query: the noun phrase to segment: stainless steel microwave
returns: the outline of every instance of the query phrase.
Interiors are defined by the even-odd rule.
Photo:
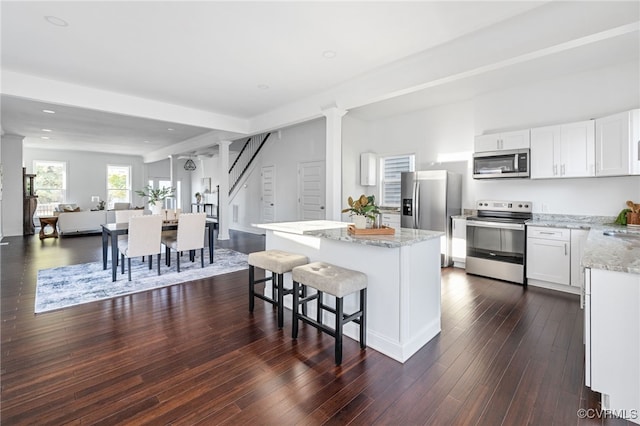
[[[528,178],[530,174],[530,149],[518,149],[516,150],[509,150],[485,152],[474,153],[473,158],[473,178],[476,179],[517,178]]]

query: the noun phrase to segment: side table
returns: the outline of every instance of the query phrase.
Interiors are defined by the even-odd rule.
[[[43,216],[39,218],[41,227],[40,229],[39,236],[40,240],[47,238],[58,238],[57,224],[58,220],[58,216]],[[52,231],[47,233],[45,232],[45,228],[49,225],[52,229]]]

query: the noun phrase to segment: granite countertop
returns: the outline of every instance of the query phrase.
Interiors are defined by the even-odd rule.
[[[591,268],[638,274],[640,274],[640,229],[614,224],[611,217],[585,217],[584,221],[579,218],[570,216],[564,217],[558,215],[558,217],[551,217],[535,218],[526,222],[526,225],[534,226],[586,230],[589,232],[581,261],[581,266]],[[604,234],[604,232],[613,233],[614,236]]]
[[[251,224],[258,228],[289,233],[302,235],[308,232],[313,231],[328,229],[342,228],[346,229],[349,223],[345,222],[322,220],[315,220],[311,221],[281,222],[258,224]]]
[[[278,223],[254,224],[253,226],[263,229],[301,235],[305,235],[334,240],[366,245],[390,248],[394,248],[414,244],[436,238],[440,238],[445,233],[433,231],[403,228],[395,229],[395,235],[353,235],[348,232],[347,227],[350,223],[334,221],[318,220],[316,221],[282,222]]]
[[[603,226],[602,225],[592,227],[589,233],[587,241],[581,261],[581,265],[584,267],[630,273],[640,274],[640,229],[616,225],[610,226]],[[605,232],[615,234],[613,235],[605,235]]]
[[[316,237],[365,245],[392,248],[415,244],[421,242],[441,237],[445,233],[434,231],[403,228],[395,229],[395,235],[351,235],[346,228],[340,229],[331,229],[305,232],[304,235],[316,236]]]

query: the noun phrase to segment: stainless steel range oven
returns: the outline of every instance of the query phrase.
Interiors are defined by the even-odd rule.
[[[478,214],[467,218],[466,253],[466,272],[521,284],[525,284],[525,249],[526,245],[525,228],[525,221],[532,218],[532,203],[527,201],[500,201],[482,200],[477,203]]]

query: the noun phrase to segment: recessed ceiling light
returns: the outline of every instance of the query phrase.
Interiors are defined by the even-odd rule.
[[[266,90],[270,88],[270,86],[266,84],[259,84],[257,87],[262,90]]]
[[[322,53],[323,58],[332,59],[336,57],[337,55],[338,54],[334,51],[331,50],[327,50]]]
[[[41,139],[47,140],[51,139],[47,136],[41,136]]]
[[[174,129],[173,128],[169,128],[166,130],[170,131],[174,131]]]
[[[147,144],[151,142],[147,140],[144,140],[146,141],[142,141]]]
[[[57,26],[62,27],[66,27],[69,25],[68,22],[60,18],[53,16],[45,16],[44,19],[51,24]]]
[[[55,111],[46,109],[43,109],[42,112],[50,114],[55,114]]]
[[[43,129],[45,128],[41,129],[42,131],[47,132],[52,132],[52,130],[50,129]]]

